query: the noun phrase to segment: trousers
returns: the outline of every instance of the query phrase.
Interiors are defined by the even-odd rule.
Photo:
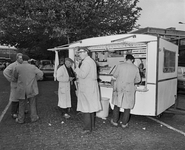
[[[74,84],[70,86],[71,102],[71,108],[74,114],[76,114],[77,106],[77,102],[76,89],[75,85]]]
[[[18,114],[19,104],[20,103],[16,101],[12,101],[11,104],[11,114],[13,115],[14,114]]]
[[[84,126],[83,130],[87,130],[92,131],[95,127],[95,113],[83,113],[84,122]]]
[[[130,116],[130,109],[124,109],[124,111],[120,116],[120,107],[119,107],[115,105],[114,107],[113,114],[113,122],[117,123],[119,120],[121,121],[123,125],[125,125],[129,122]]]
[[[28,99],[30,111],[30,115],[31,121],[33,121],[37,119],[38,117],[36,105],[36,98],[34,97],[30,97],[32,98],[27,98],[27,100],[25,99],[20,99],[19,102],[19,111],[18,118],[20,122],[24,122],[25,120],[25,112],[27,101]]]

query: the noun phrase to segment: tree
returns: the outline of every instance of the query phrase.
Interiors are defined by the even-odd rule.
[[[104,35],[124,33],[131,31],[137,20],[140,15],[141,8],[136,6],[138,0],[1,0],[0,3],[0,44],[10,44],[15,46],[18,48],[24,49],[31,54],[37,54],[37,56],[42,57],[46,53],[48,48],[50,48],[68,43],[69,42],[76,41],[85,38]],[[43,57],[47,57],[47,55]]]

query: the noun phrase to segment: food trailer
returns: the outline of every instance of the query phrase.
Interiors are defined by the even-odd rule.
[[[134,64],[139,68],[142,81],[137,85],[137,89],[135,95],[135,107],[131,110],[131,114],[152,116],[157,116],[173,105],[174,105],[176,100],[177,94],[177,78],[178,56],[178,46],[157,36],[153,36],[144,34],[121,34],[117,35],[113,35],[91,38],[84,39],[70,44],[66,47],[67,46],[62,46],[47,50],[56,51],[69,49],[69,57],[75,60],[78,56],[76,52],[78,48],[83,47],[88,48],[91,52],[91,57],[97,62],[100,82],[99,81],[101,97],[109,99],[110,105],[113,110],[112,99],[114,95],[113,88],[114,79],[113,74],[117,64],[125,61],[125,56],[128,54],[132,54],[135,58]],[[125,111],[122,108],[121,111]]]

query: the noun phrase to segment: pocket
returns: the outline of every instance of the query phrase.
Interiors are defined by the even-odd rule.
[[[60,87],[60,91],[59,89],[60,93],[65,94],[65,87]]]

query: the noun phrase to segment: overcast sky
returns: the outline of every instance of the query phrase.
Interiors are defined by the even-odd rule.
[[[136,5],[142,8],[141,15],[137,23],[141,25],[140,28],[149,27],[164,28],[175,27],[177,31],[178,30],[183,30],[185,31],[185,0],[139,0],[138,4]],[[177,22],[183,22],[184,24],[180,24]]]

